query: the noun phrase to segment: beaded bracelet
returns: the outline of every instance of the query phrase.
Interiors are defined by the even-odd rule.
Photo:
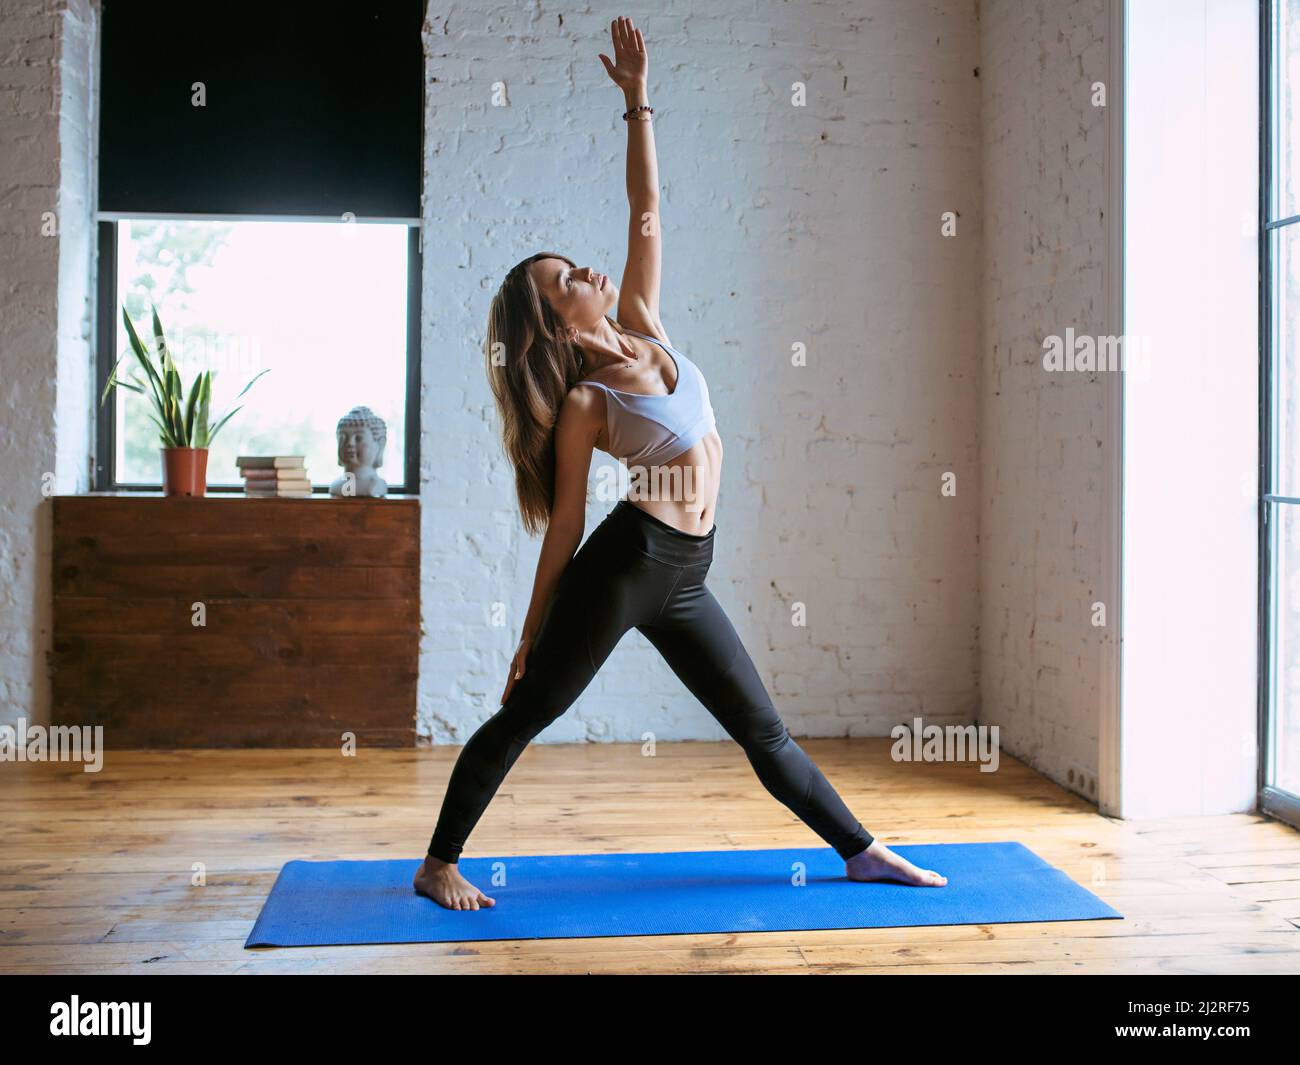
[[[648,105],[640,105],[625,112],[622,117],[626,121],[639,112],[644,111],[653,115],[654,109]],[[647,119],[638,119],[642,121]]]

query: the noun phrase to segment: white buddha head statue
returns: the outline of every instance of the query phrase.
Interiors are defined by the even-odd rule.
[[[337,422],[337,449],[338,461],[346,473],[331,485],[330,494],[334,496],[384,496],[388,487],[375,471],[383,462],[387,436],[386,423],[367,406],[358,406],[353,408]]]

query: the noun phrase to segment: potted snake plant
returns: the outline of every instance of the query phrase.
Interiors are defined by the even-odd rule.
[[[101,408],[111,387],[121,387],[147,397],[154,408],[147,414],[160,433],[163,493],[168,496],[201,496],[205,495],[208,448],[218,432],[243,405],[231,409],[213,425],[209,421],[212,371],[199,371],[186,395],[180,375],[165,339],[163,328],[156,307],[151,311],[157,366],[139,337],[124,305],[122,311],[130,349],[119,358],[108,378],[101,397]],[[144,376],[119,377],[118,366],[132,353]],[[235,399],[244,395],[256,380],[268,371],[264,369],[250,380]]]

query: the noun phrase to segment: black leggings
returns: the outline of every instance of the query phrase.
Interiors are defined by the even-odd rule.
[[[730,620],[704,582],[712,557],[716,526],[703,536],[681,532],[623,499],[585,541],[565,569],[525,663],[525,671],[498,712],[480,726],[465,745],[454,767],[428,854],[455,864],[472,830],[527,743],[570,708],[625,633],[635,626],[659,651],[673,671],[743,749],[764,787],[847,860],[874,842],[816,766],[790,736]]]

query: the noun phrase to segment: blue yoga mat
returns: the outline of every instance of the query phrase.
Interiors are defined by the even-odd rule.
[[[283,866],[244,947],[566,938],[1059,921],[1123,917],[1117,911],[1017,842],[902,845],[890,848],[921,868],[933,868],[949,878],[945,888],[921,888],[886,882],[860,883],[845,878],[843,862],[831,848],[461,858],[462,874],[497,902],[477,911],[450,911],[413,891],[412,880],[421,860],[289,862]],[[801,868],[804,883],[795,886]]]

